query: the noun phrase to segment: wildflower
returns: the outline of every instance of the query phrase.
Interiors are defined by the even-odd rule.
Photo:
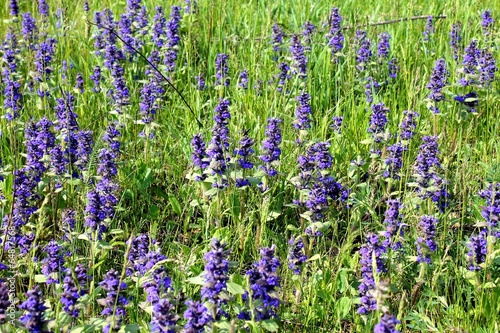
[[[218,239],[212,239],[211,250],[205,254],[204,258],[205,264],[205,270],[203,276],[204,280],[204,284],[201,290],[202,300],[206,300],[211,303],[214,304],[216,309],[212,317],[213,319],[217,319],[219,313],[222,313],[220,309],[221,304],[225,303],[226,284],[228,280],[229,263],[228,259],[229,251],[226,244],[222,244]]]
[[[119,154],[121,145],[119,139],[121,135],[121,134],[117,127],[115,123],[110,123],[107,128],[103,136],[103,141],[107,142],[112,151],[116,154]]]
[[[308,62],[307,58],[304,54],[304,48],[301,43],[299,35],[296,34],[292,36],[290,44],[290,51],[293,61],[292,67],[294,75],[295,73],[299,78],[303,79],[307,79],[307,70]]]
[[[414,136],[416,128],[417,127],[416,120],[419,116],[420,115],[416,112],[409,110],[405,110],[403,113],[404,117],[401,123],[401,139],[404,140],[409,140]]]
[[[416,160],[415,169],[418,187],[417,191],[420,198],[425,199],[430,198],[437,203],[442,212],[447,205],[446,199],[448,195],[446,188],[447,182],[437,173],[441,168],[438,156],[440,154],[437,141],[437,137],[433,136],[425,136],[422,140],[423,142]]]
[[[201,302],[195,301],[187,301],[186,304],[188,306],[186,311],[184,313],[184,318],[186,319],[186,323],[184,327],[184,333],[201,333],[205,332],[205,326],[210,323],[213,319],[208,313],[207,309]]]
[[[458,61],[460,47],[461,47],[462,38],[461,35],[461,25],[462,24],[458,23],[457,24],[453,24],[449,37],[450,37],[450,46],[452,50],[454,61]]]
[[[311,96],[307,92],[303,92],[295,99],[299,102],[295,112],[296,119],[294,122],[294,128],[300,130],[305,130],[311,128],[311,120],[310,118],[312,114],[310,103]]]
[[[38,10],[39,14],[43,17],[47,17],[49,13],[49,8],[47,2],[47,0],[38,0]]]
[[[273,59],[276,60],[278,59],[278,55],[280,51],[283,40],[284,34],[282,30],[279,25],[275,23],[272,28],[272,37],[273,43],[272,41],[274,53],[275,52],[276,53]]]
[[[447,71],[445,59],[441,58],[435,64],[434,70],[429,83],[426,87],[431,91],[428,98],[435,103],[429,107],[432,112],[437,113],[441,111],[436,107],[436,103],[446,99],[442,93],[442,89],[448,84],[447,76],[448,78],[449,72]]]
[[[355,37],[357,49],[356,64],[356,68],[361,72],[366,70],[368,64],[372,56],[371,45],[371,40],[367,36],[367,32],[363,30],[357,30]]]
[[[228,71],[229,71],[227,62],[228,56],[229,55],[225,54],[222,53],[217,55],[215,67],[216,71],[216,80],[215,85],[218,86],[220,85],[229,86],[230,80],[229,76],[228,75]]]
[[[177,6],[171,6],[171,12],[170,19],[167,23],[166,28],[166,49],[165,53],[164,64],[168,72],[174,72],[176,64],[175,63],[177,59],[178,45],[180,41],[179,32],[179,27],[181,18],[180,15],[181,7]]]
[[[71,269],[66,269],[64,278],[62,286],[63,291],[60,297],[60,301],[63,306],[63,310],[69,315],[74,318],[78,318],[80,311],[77,304],[80,295],[78,287],[75,285]]]
[[[197,1],[195,0],[185,0],[186,5],[185,10],[186,13],[191,14],[195,14],[197,10]]]
[[[378,52],[377,52],[379,59],[386,58],[388,58],[390,51],[390,46],[389,42],[391,38],[391,36],[386,32],[382,32],[384,33],[379,34],[378,39],[379,39],[378,48]]]
[[[369,76],[366,79],[365,90],[365,94],[367,103],[370,104],[373,102],[373,94],[377,94],[380,89],[380,85],[379,84],[373,77]]]
[[[84,88],[84,82],[83,77],[81,73],[77,73],[76,78],[76,82],[75,87],[81,94],[84,93],[85,89]]]
[[[284,87],[285,86],[287,81],[290,80],[291,77],[289,73],[290,71],[290,67],[286,62],[282,62],[277,66],[280,70],[280,74],[276,75],[279,80],[278,85],[276,90],[279,92],[282,92]]]
[[[2,72],[2,80],[4,84],[4,108],[9,110],[6,114],[6,119],[9,121],[13,121],[19,116],[19,112],[22,107],[22,103],[21,86],[19,82],[12,78],[10,73],[6,68]]]
[[[145,84],[141,90],[140,97],[139,108],[143,123],[147,124],[151,123],[154,119],[156,114],[159,109],[158,100],[160,96],[161,92],[160,87],[156,82],[157,81],[152,80]]]
[[[417,258],[417,262],[422,263],[431,263],[430,253],[436,251],[437,245],[434,239],[438,223],[438,219],[432,216],[423,216],[420,218],[419,225],[421,236],[417,240],[417,250],[418,254]]]
[[[202,74],[195,76],[196,81],[197,79],[197,83],[196,85],[197,89],[201,91],[205,89],[206,86],[204,78]]]
[[[482,20],[481,25],[485,36],[489,36],[491,33],[493,29],[495,21],[492,16],[491,11],[492,10],[485,10],[482,14]]]
[[[495,78],[495,72],[498,71],[498,67],[496,65],[496,61],[492,53],[485,49],[486,50],[481,50],[480,56],[478,60],[479,82],[482,85],[486,87],[490,87]]]
[[[193,154],[192,152],[191,158],[193,166],[198,168],[203,171],[209,166],[208,157],[209,157],[206,151],[205,143],[201,134],[202,133],[197,133],[199,134],[194,135],[191,141],[191,145],[193,149]],[[206,177],[202,176],[197,176],[197,180],[202,180]]]
[[[16,0],[10,0],[9,4],[10,14],[10,15],[15,17],[16,16],[19,14],[19,8],[18,1]]]
[[[385,131],[385,129],[387,122],[387,114],[390,110],[382,103],[372,105],[372,113],[367,131],[368,133],[372,133],[372,135],[375,139],[375,142],[381,142],[382,138],[381,134]]]
[[[22,14],[22,23],[21,21],[22,28],[21,33],[22,31],[23,39],[26,41],[29,48],[32,49],[35,42],[37,41],[38,37],[38,29],[36,24],[36,20],[33,18],[29,12],[27,12]]]
[[[384,214],[384,225],[386,226],[386,230],[384,233],[384,240],[382,244],[386,248],[391,248],[394,250],[398,250],[402,248],[402,244],[398,239],[402,238],[404,234],[402,221],[403,215],[399,212],[402,208],[402,204],[400,199],[388,199],[387,202],[387,208]]]
[[[385,164],[387,167],[383,174],[384,178],[400,179],[399,173],[403,165],[402,156],[403,152],[408,149],[399,142],[395,144],[388,147],[387,150],[389,153],[385,161]]]
[[[37,285],[32,289],[25,294],[27,298],[19,307],[21,310],[25,310],[28,313],[24,313],[19,319],[26,329],[31,333],[35,333],[44,332],[44,325],[47,321],[43,319],[44,314],[47,309],[42,298],[42,294],[38,285]]]
[[[500,220],[500,183],[489,183],[487,188],[483,190],[478,193],[481,198],[486,200],[486,206],[482,207],[481,215],[485,220],[489,229],[490,229],[492,235],[500,239],[500,230],[498,229],[499,225],[498,224]]]
[[[88,13],[90,9],[89,7],[89,3],[88,0],[84,0],[83,7],[84,12]]]
[[[391,58],[388,62],[388,69],[389,77],[393,79],[396,79],[397,75],[398,71],[399,73],[398,59],[396,58]]]
[[[243,295],[244,300],[251,296],[255,320],[259,321],[278,317],[276,312],[280,302],[279,298],[276,295],[280,287],[280,279],[277,275],[276,271],[280,265],[279,259],[274,256],[275,252],[275,245],[273,245],[269,248],[263,248],[260,250],[261,260],[253,265],[252,269],[248,270],[245,274],[249,276],[251,295],[247,293]]]
[[[304,252],[304,243],[302,238],[295,239],[292,237],[289,241],[289,252],[287,258],[289,262],[289,268],[297,275],[302,272],[302,267],[305,263],[307,261],[307,257]]]
[[[151,333],[174,333],[176,324],[180,317],[175,313],[175,306],[166,299],[162,299],[153,306],[153,309],[151,323]]]
[[[93,73],[90,77],[90,78],[93,82],[94,87],[92,88],[93,92],[98,93],[101,91],[100,83],[102,78],[101,74],[101,70],[100,66],[96,66],[94,69]]]
[[[241,157],[237,160],[241,168],[245,169],[249,169],[253,168],[253,164],[249,159],[249,157],[255,152],[252,148],[253,144],[254,144],[254,140],[248,136],[247,131],[246,131],[243,137],[240,141],[239,144],[240,144],[240,148],[234,150],[234,154],[239,156]]]
[[[474,77],[476,73],[476,69],[478,65],[478,61],[481,55],[481,53],[477,46],[477,40],[473,39],[469,45],[465,49],[465,53],[464,58],[462,63],[463,65],[463,73],[466,75],[458,80],[464,87],[475,83],[475,79]]]
[[[282,138],[281,135],[281,130],[278,125],[283,121],[278,118],[268,118],[265,133],[266,139],[262,143],[262,150],[265,152],[258,158],[266,164],[261,167],[268,176],[272,177],[277,175],[277,170],[273,167],[280,161],[281,151],[280,147]]]
[[[423,34],[425,43],[426,42],[428,42],[431,35],[433,35],[435,31],[433,22],[433,18],[432,16],[428,16],[424,30]]]
[[[245,68],[239,75],[239,79],[238,87],[242,88],[243,89],[248,89],[248,72]]]
[[[328,44],[331,50],[331,57],[333,58],[337,53],[341,51],[344,45],[344,38],[341,25],[342,19],[339,12],[338,8],[332,7],[329,22],[329,33],[327,34]]]
[[[467,254],[469,263],[469,270],[473,271],[477,271],[482,269],[480,265],[485,262],[487,253],[487,234],[482,232],[478,233],[480,234],[470,237],[469,241],[467,244],[469,251]]]
[[[303,30],[302,34],[304,38],[305,49],[308,51],[310,51],[311,47],[311,37],[315,29],[315,26],[309,21],[305,23],[303,27],[304,30]]]
[[[396,325],[400,324],[401,322],[393,315],[387,314],[386,312],[380,319],[379,323],[377,323],[374,327],[374,333],[399,333],[401,332],[396,329]]]
[[[386,252],[386,248],[381,244],[378,237],[374,234],[367,235],[366,243],[362,245],[360,250],[361,282],[358,288],[361,297],[360,300],[361,303],[358,309],[358,314],[366,315],[373,311],[377,310],[377,302],[373,294],[376,287],[374,275],[374,272],[380,273],[386,270],[382,258],[382,254]],[[375,262],[376,267],[372,267]]]
[[[342,126],[344,117],[342,116],[334,116],[332,119],[332,124],[330,125],[330,129],[331,127],[335,133],[340,134],[342,133]]]
[[[129,301],[123,294],[127,287],[127,284],[121,280],[119,273],[115,270],[111,269],[104,275],[103,280],[98,284],[106,293],[106,297],[98,300],[98,304],[105,306],[101,314],[108,317],[107,319],[108,323],[104,328],[103,332],[108,333],[115,330],[118,330],[123,319],[126,314],[125,306],[127,305]],[[111,328],[111,323],[115,325]]]
[[[8,283],[1,279],[0,280],[0,325],[1,325],[5,324],[7,317],[7,312],[10,306],[11,306]]]

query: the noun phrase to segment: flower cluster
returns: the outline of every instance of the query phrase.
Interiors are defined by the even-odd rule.
[[[378,273],[385,272],[386,268],[383,261],[382,256],[386,251],[385,245],[381,244],[379,238],[374,234],[367,235],[366,243],[362,245],[360,250],[361,282],[358,288],[361,297],[360,300],[360,305],[358,309],[359,314],[366,315],[373,311],[377,310],[377,302],[373,294],[376,287],[375,279],[374,276],[375,272]],[[376,267],[372,267],[375,262]]]
[[[227,248],[227,245],[222,243],[218,239],[213,239],[211,245],[211,250],[205,254],[204,258],[205,264],[205,270],[203,276],[204,280],[204,284],[201,290],[202,300],[206,300],[211,303],[214,304],[215,308],[212,318],[215,319],[224,312],[220,308],[221,305],[226,302],[227,296],[226,286],[228,279],[229,264],[228,257],[230,252]]]
[[[208,313],[207,309],[201,302],[195,301],[186,301],[187,308],[184,313],[184,317],[187,321],[184,327],[184,333],[201,333],[205,332],[205,328],[213,319]]]
[[[115,269],[111,269],[104,275],[103,280],[98,284],[106,293],[106,297],[98,300],[98,303],[104,308],[101,314],[107,317],[108,324],[104,327],[104,332],[107,333],[118,330],[122,321],[126,314],[125,306],[127,305],[129,301],[122,293],[127,289],[127,284],[121,280],[120,274]]]
[[[215,85],[218,86],[220,85],[229,86],[230,80],[230,79],[228,75],[229,70],[227,60],[228,62],[228,55],[226,54],[220,53],[222,54],[217,54],[215,66],[216,74],[216,80]]]
[[[431,253],[437,251],[437,245],[434,238],[435,238],[436,228],[437,230],[438,219],[432,216],[421,216],[419,223],[419,227],[421,236],[416,240],[418,257],[417,258],[417,262],[422,263],[431,263]]]
[[[400,136],[402,140],[410,140],[414,135],[417,127],[416,118],[420,117],[419,116],[417,112],[409,110],[405,110],[403,113],[404,118],[403,119],[401,123],[401,134]]]
[[[385,239],[383,242],[383,246],[387,248],[391,248],[394,250],[399,250],[402,248],[402,244],[399,239],[403,238],[404,233],[402,220],[403,216],[400,212],[402,208],[402,204],[400,199],[388,199],[387,202],[387,208],[384,214],[384,223],[386,227],[384,234]]]
[[[380,319],[379,323],[377,323],[374,327],[374,333],[400,333],[400,331],[396,329],[396,325],[400,324],[401,322],[393,315],[385,313]]]
[[[384,103],[380,103],[372,105],[372,113],[367,131],[368,133],[372,133],[372,137],[374,138],[375,142],[381,142],[384,136],[384,133],[387,122],[387,115],[389,110]]]
[[[327,34],[328,44],[331,50],[331,54],[332,58],[336,56],[337,53],[341,51],[344,45],[344,36],[342,32],[341,21],[342,23],[342,18],[340,15],[338,8],[332,7],[329,20],[329,33]]]
[[[465,52],[464,57],[462,64],[463,66],[462,71],[464,75],[463,77],[459,79],[460,84],[465,87],[470,85],[476,82],[476,78],[475,80],[477,70],[478,62],[481,55],[481,51],[478,47],[478,41],[473,38],[469,45],[465,48]]]
[[[385,161],[386,168],[383,173],[383,177],[388,178],[396,179],[400,179],[400,172],[403,166],[403,159],[402,161],[403,152],[408,148],[400,142],[392,145],[387,148],[388,155]]]
[[[254,308],[250,310],[253,312],[256,321],[260,321],[278,317],[276,312],[280,302],[280,301],[276,294],[279,290],[280,286],[280,279],[276,272],[280,265],[279,259],[274,256],[275,252],[275,245],[273,245],[269,248],[263,248],[260,250],[261,260],[256,263],[254,263],[252,268],[245,273],[249,278],[251,294],[245,293],[242,298],[245,300],[251,297]],[[241,317],[245,317],[244,313],[239,316]]]
[[[281,152],[280,146],[282,141],[281,134],[281,130],[279,126],[282,120],[278,118],[270,118],[267,120],[267,124],[265,132],[266,138],[262,142],[262,149],[265,153],[258,158],[266,164],[261,167],[268,176],[272,177],[277,175],[277,171],[275,168],[276,164],[279,163]]]
[[[304,248],[304,241],[300,238],[296,239],[292,237],[289,241],[289,252],[287,258],[289,262],[289,268],[297,275],[302,272],[302,267],[307,260],[307,256],[305,255]]]
[[[440,176],[438,172],[441,168],[440,162],[438,157],[440,153],[438,146],[437,137],[433,136],[426,136],[421,140],[423,141],[418,153],[415,166],[415,174],[418,187],[417,192],[422,199],[430,198],[437,203],[442,212],[447,205],[446,200],[449,194],[446,189],[447,181]]]
[[[304,48],[301,42],[299,35],[295,34],[291,37],[290,47],[290,51],[293,62],[292,65],[292,73],[296,75],[302,79],[306,79],[307,77],[308,60],[304,53],[305,53]]]
[[[449,35],[450,39],[450,46],[452,50],[454,60],[458,62],[461,45],[462,41],[461,32],[461,23],[457,23],[453,25]]]
[[[40,288],[37,284],[33,289],[29,290],[26,294],[26,300],[18,307],[22,310],[26,311],[19,319],[26,329],[31,333],[44,332],[44,325],[48,322],[44,318],[44,313],[47,308],[44,304]]]
[[[363,30],[357,30],[355,36],[357,53],[356,60],[356,68],[361,72],[365,70],[371,59],[372,55],[371,44],[371,40],[367,36],[367,32]]]
[[[440,113],[440,109],[436,105],[436,103],[445,100],[442,90],[448,83],[448,78],[449,73],[447,69],[445,60],[442,58],[436,61],[434,69],[429,82],[426,87],[431,91],[428,97],[432,103],[429,107],[430,110],[435,113]]]

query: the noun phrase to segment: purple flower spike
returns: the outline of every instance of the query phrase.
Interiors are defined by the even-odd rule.
[[[300,36],[296,34],[292,36],[290,44],[290,52],[293,60],[292,67],[293,71],[292,72],[302,79],[306,79],[307,77],[308,60],[304,53],[304,48],[300,40]]]
[[[44,302],[40,288],[37,284],[34,289],[30,290],[26,293],[26,301],[22,303],[19,307],[21,310],[25,310],[27,313],[23,314],[19,319],[29,333],[37,333],[44,332],[43,326],[47,322],[43,319],[45,311],[47,308],[44,304]]]
[[[464,57],[462,64],[463,64],[463,69],[464,77],[460,78],[459,81],[463,87],[468,86],[476,82],[475,75],[477,71],[476,69],[479,63],[479,59],[481,56],[481,52],[477,45],[477,40],[473,39],[469,45],[465,48],[465,52]]]
[[[437,251],[437,245],[434,239],[438,223],[438,219],[432,216],[423,216],[420,218],[419,227],[421,236],[416,240],[418,254],[417,258],[417,262],[422,263],[431,263],[431,253]]]
[[[376,142],[381,142],[383,137],[383,133],[384,133],[387,122],[387,115],[389,110],[384,103],[380,103],[372,105],[372,114],[370,120],[369,126],[367,130],[368,133],[372,133],[372,135]]]
[[[379,58],[388,58],[390,51],[390,46],[389,42],[391,38],[391,36],[386,32],[382,32],[384,33],[379,34],[378,38],[379,40],[378,47],[378,51],[377,53]]]
[[[450,46],[452,50],[454,61],[458,61],[462,41],[461,32],[461,25],[462,24],[458,23],[457,24],[453,24],[449,37],[450,37]]]
[[[302,92],[296,99],[299,103],[295,112],[296,119],[294,122],[294,128],[298,130],[305,130],[311,128],[311,120],[310,118],[312,114],[312,110],[310,104],[311,97],[307,92]]]
[[[218,86],[220,85],[229,86],[230,80],[229,76],[228,75],[229,70],[227,62],[228,58],[228,54],[218,54],[216,60],[215,68],[216,72],[216,81],[215,85]]]
[[[442,90],[448,83],[448,79],[449,73],[447,69],[445,60],[442,58],[435,62],[434,70],[429,83],[426,87],[431,91],[428,97],[433,103],[429,108],[434,113],[440,113],[439,107],[438,109],[435,103],[445,100],[445,96],[443,95]]]
[[[481,14],[482,20],[481,24],[482,26],[483,32],[485,36],[489,36],[491,33],[493,29],[495,22],[495,21],[492,16],[491,11],[492,10],[486,10]]]
[[[307,256],[305,255],[304,248],[304,243],[302,239],[303,238],[295,239],[292,237],[289,242],[289,252],[287,258],[289,262],[289,268],[297,275],[302,272],[302,267],[307,260]]]
[[[187,309],[184,313],[184,318],[186,319],[186,323],[184,327],[184,333],[201,333],[205,332],[205,327],[212,321],[212,317],[208,313],[207,309],[201,302],[195,301],[186,301]]]
[[[356,63],[356,68],[361,72],[365,70],[371,59],[372,55],[371,44],[371,40],[367,36],[367,32],[363,30],[357,30],[355,37],[357,50]]]
[[[216,239],[212,239],[211,250],[205,254],[204,259],[205,263],[204,284],[201,290],[202,300],[205,300],[215,305],[216,309],[212,318],[217,319],[219,314],[224,313],[219,307],[226,302],[226,284],[229,279],[228,275],[229,267],[229,263],[228,259],[230,251],[227,249],[227,245],[222,243]]]
[[[340,52],[343,48],[344,44],[344,36],[342,32],[341,21],[342,23],[342,18],[340,15],[338,8],[332,7],[329,22],[330,27],[329,32],[326,36],[328,40],[328,45],[331,50],[331,56],[332,58],[336,57],[336,54]]]
[[[383,242],[383,246],[387,248],[391,248],[394,250],[399,250],[402,248],[402,244],[400,240],[404,235],[403,225],[402,220],[403,216],[400,212],[403,206],[400,199],[388,199],[387,202],[387,209],[384,214],[384,224],[386,227],[384,234],[385,239]]]
[[[281,151],[280,147],[282,138],[281,135],[281,130],[279,126],[282,120],[278,118],[268,118],[265,133],[266,139],[262,143],[262,150],[265,152],[258,158],[266,164],[261,167],[268,176],[272,177],[277,175],[277,171],[274,166],[280,161]]]
[[[381,256],[386,252],[386,248],[380,242],[378,237],[374,234],[367,235],[366,243],[360,249],[361,282],[358,288],[360,295],[360,301],[361,303],[358,309],[358,314],[366,315],[373,311],[377,310],[377,302],[373,293],[376,287],[374,275],[375,270],[378,273],[387,271]],[[374,256],[376,267],[373,267],[374,261]]]
[[[434,27],[433,18],[432,16],[429,16],[427,19],[423,34],[424,38],[424,41],[427,42],[429,41],[431,35],[433,35],[435,31]]]
[[[277,318],[277,309],[280,303],[280,301],[276,294],[280,288],[280,279],[276,272],[280,264],[279,259],[275,255],[275,245],[273,245],[269,248],[263,248],[260,250],[261,260],[253,265],[252,269],[248,270],[246,273],[249,277],[250,288],[252,292],[251,297],[254,308],[250,310],[254,313],[254,317],[256,321],[260,321],[275,318]],[[251,296],[246,292],[242,298],[246,300]]]
[[[401,123],[401,139],[404,140],[409,140],[414,136],[416,128],[417,128],[416,117],[417,119],[420,115],[416,112],[410,110],[406,110],[402,113],[404,117]]]
[[[396,325],[401,324],[401,322],[393,315],[387,314],[386,312],[380,319],[379,323],[377,323],[374,327],[374,333],[400,333],[400,331],[396,329]]]

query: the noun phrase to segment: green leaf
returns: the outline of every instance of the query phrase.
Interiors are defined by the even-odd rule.
[[[38,275],[35,275],[35,282],[38,283],[46,283],[47,279],[44,275],[40,274],[36,274]]]
[[[227,282],[227,290],[233,295],[239,295],[244,294],[245,291],[243,287],[240,285],[236,283],[232,282]]]
[[[265,320],[260,324],[262,324],[262,328],[269,332],[277,332],[279,328],[279,325],[273,320]]]
[[[188,278],[187,281],[189,283],[197,285],[204,285],[205,281],[204,283],[203,273],[195,277]]]
[[[168,198],[169,202],[172,206],[173,210],[177,215],[181,215],[182,213],[182,212],[181,206],[178,200],[175,196],[171,195],[169,195]]]
[[[314,255],[306,261],[309,261],[307,262],[319,260],[321,257],[321,255],[320,254],[316,254]]]

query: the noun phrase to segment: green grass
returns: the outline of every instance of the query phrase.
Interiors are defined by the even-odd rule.
[[[498,332],[500,293],[500,255],[498,242],[490,244],[486,268],[476,273],[467,271],[467,238],[476,233],[484,201],[476,194],[489,183],[500,182],[499,84],[497,79],[489,89],[476,89],[479,95],[478,113],[470,115],[452,97],[470,92],[457,84],[460,65],[453,60],[448,37],[453,23],[462,22],[462,49],[475,37],[481,48],[490,47],[498,62],[499,26],[488,42],[481,32],[481,12],[487,8],[500,21],[500,3],[493,1],[350,1],[333,4],[327,1],[248,1],[226,0],[199,1],[197,14],[182,14],[177,70],[168,76],[194,110],[194,116],[173,89],[166,86],[155,121],[155,138],[149,141],[137,135],[146,127],[140,123],[139,103],[147,62],[140,57],[122,63],[131,101],[117,116],[105,91],[111,87],[110,70],[104,69],[102,57],[95,56],[92,36],[97,30],[86,22],[81,1],[48,1],[52,13],[62,6],[64,22],[62,29],[56,29],[56,15],[50,16],[44,31],[58,40],[52,66],[54,71],[48,84],[52,96],[43,99],[27,89],[36,52],[23,49],[17,58],[24,107],[15,123],[0,117],[0,156],[5,180],[0,183],[0,215],[5,218],[11,213],[13,172],[25,163],[24,128],[31,118],[57,119],[53,107],[62,90],[75,93],[79,128],[91,130],[96,145],[83,181],[48,175],[39,183],[38,211],[23,230],[37,231],[36,245],[27,255],[16,252],[17,269],[0,272],[4,278],[15,276],[15,294],[22,302],[26,291],[39,284],[49,304],[46,316],[53,330],[92,332],[91,319],[101,317],[102,306],[96,300],[106,295],[97,285],[110,267],[122,272],[129,238],[143,232],[149,234],[169,260],[165,265],[173,282],[177,313],[182,317],[184,299],[200,299],[200,286],[187,281],[203,272],[203,257],[212,238],[223,239],[231,250],[231,281],[248,287],[243,273],[259,258],[259,248],[275,244],[280,262],[281,289],[278,326],[280,332],[371,332],[382,313],[381,309],[367,316],[358,315],[360,273],[359,252],[369,232],[382,233],[386,199],[399,197],[403,203],[406,228],[402,254],[390,253],[388,272],[376,276],[387,285],[380,302],[401,321],[400,332]],[[279,175],[270,180],[270,190],[262,194],[255,185],[242,190],[231,186],[208,199],[201,183],[186,178],[192,172],[190,140],[200,131],[206,142],[210,141],[213,111],[220,98],[230,99],[231,155],[246,129],[255,142],[256,156],[260,155],[267,117],[282,117],[283,142]],[[366,131],[372,110],[365,100],[365,83],[356,70],[354,41],[355,29],[345,29],[345,46],[337,62],[332,62],[326,42],[327,22],[332,6],[339,6],[344,25],[366,29],[374,47],[379,33],[386,31],[391,35],[391,56],[398,57],[399,75],[374,95],[374,103],[382,102],[389,108],[387,130],[397,134],[404,109],[419,112],[417,132],[404,155],[400,180],[389,183],[382,178],[383,158],[370,158],[370,149],[376,146]],[[314,120],[306,138],[311,142],[330,141],[333,166],[328,172],[350,190],[349,210],[340,205],[330,207],[324,221],[332,223],[321,238],[304,237],[312,258],[297,277],[287,267],[288,240],[304,233],[303,209],[290,205],[300,194],[291,181],[298,175],[297,156],[305,154],[305,146],[296,145],[297,131],[293,129],[296,96],[303,90],[310,94]],[[64,265],[73,269],[78,262],[91,268],[95,292],[83,301],[80,318],[68,321],[59,302],[60,285],[44,286],[40,264],[45,256],[43,248],[50,239],[61,241],[61,210],[74,208],[77,222],[71,242],[62,242],[72,253]],[[118,161],[119,204],[103,242],[84,240],[86,195],[94,186],[87,180],[96,178],[99,150],[107,145],[101,138],[108,124],[116,120],[120,123],[122,151]],[[277,22],[287,34],[300,33],[306,20],[316,25],[308,58],[308,80],[293,78],[286,84],[290,94],[277,93],[274,76],[279,74],[270,43],[272,25]],[[431,202],[420,200],[410,185],[415,180],[413,167],[423,135],[439,136],[440,159],[450,194],[449,205],[441,214]],[[423,267],[415,261],[419,218],[426,213],[439,218],[436,239],[439,248],[432,254],[432,264]],[[446,101],[440,103],[442,114],[434,115],[427,109],[428,84],[436,59],[445,58],[450,74]],[[146,297],[137,279],[127,277],[129,304],[124,324],[141,332],[149,332],[150,314],[140,306]],[[447,15],[435,22],[435,33],[426,44],[422,36],[426,20],[413,20],[378,26],[361,25],[417,15]],[[222,89],[213,87],[216,54],[228,53],[230,86]],[[10,26],[18,33],[22,23],[10,18],[7,3],[0,6],[0,36],[3,40]],[[126,1],[92,0],[90,13],[110,7],[117,19],[125,9]],[[243,322],[236,319],[237,308],[244,303],[236,292],[229,303],[229,331],[242,330]],[[103,92],[93,94],[89,77],[96,65],[103,67]],[[144,0],[152,21],[156,5],[162,5],[168,18],[171,5],[185,5],[179,2]],[[342,135],[336,135],[329,127],[332,116],[344,116]],[[249,90],[237,88],[238,74],[245,68],[249,72]],[[366,72],[382,82],[386,76],[374,60]],[[73,91],[77,72],[84,76],[86,92],[82,94]],[[21,1],[21,12],[29,11],[38,18],[36,1]],[[20,323],[0,325],[0,332],[24,332]],[[63,59],[73,66],[66,81],[60,77]],[[208,89],[197,91],[195,76],[203,73]],[[287,36],[279,61],[291,61]],[[147,35],[141,50],[147,56],[154,45]],[[252,331],[258,332],[275,327],[271,323],[254,325]],[[350,163],[359,157],[368,162],[358,170]],[[397,140],[393,137],[377,147],[383,150]],[[259,79],[264,83],[260,95],[253,88]],[[62,182],[61,190],[56,190],[55,182]]]

